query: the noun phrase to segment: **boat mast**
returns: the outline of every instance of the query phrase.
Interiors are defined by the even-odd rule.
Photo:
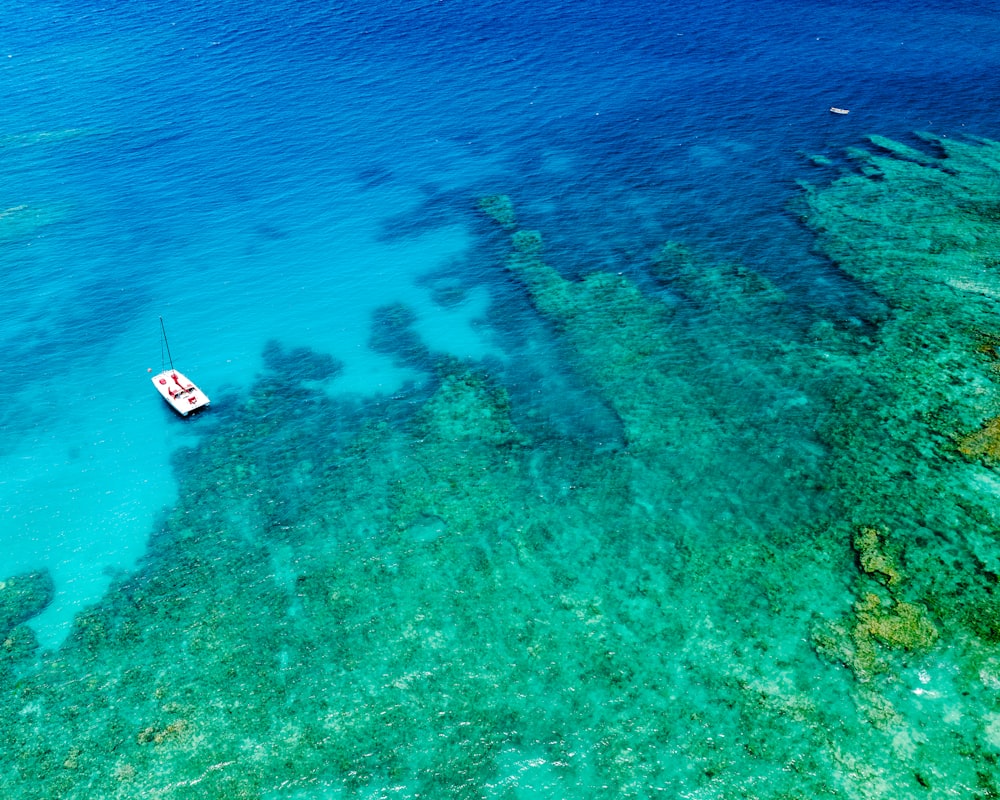
[[[174,365],[173,367],[172,357],[170,353],[169,344],[165,331],[165,328],[162,317],[161,315],[159,318],[161,326],[162,338],[163,343],[166,347],[166,349],[171,369],[171,371],[174,371]],[[161,353],[161,363],[162,361],[162,351]]]

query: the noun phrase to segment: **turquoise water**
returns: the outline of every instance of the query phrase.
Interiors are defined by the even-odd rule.
[[[957,601],[961,569],[988,596],[995,468],[938,448],[993,416],[987,366],[955,379],[978,399],[940,428],[907,427],[932,390],[882,365],[905,358],[898,310],[920,304],[851,260],[849,241],[863,253],[907,236],[888,224],[864,236],[805,206],[803,182],[826,188],[850,165],[844,153],[876,134],[918,145],[912,132],[996,138],[997,18],[977,4],[733,3],[706,9],[648,4],[133,4],[7,3],[0,56],[0,235],[4,280],[0,304],[0,578],[47,569],[53,597],[28,622],[40,647],[12,665],[4,742],[17,766],[3,787],[12,796],[118,796],[323,797],[443,796],[938,797],[969,780],[985,798],[996,780],[995,625]],[[213,398],[211,411],[177,420],[147,380],[161,365],[158,317],[164,317],[175,363]],[[915,641],[857,603],[873,589],[884,607],[927,606],[941,638]],[[859,567],[858,526],[877,526],[908,582]],[[976,330],[988,330],[992,284],[979,273],[947,280],[979,285]],[[875,637],[891,667],[874,679],[859,652]],[[499,194],[517,221],[485,215],[479,201]],[[864,455],[886,429],[896,443],[874,467]],[[983,241],[956,237],[950,247],[977,256]],[[912,469],[908,440],[927,462]],[[44,745],[23,745],[27,725]]]

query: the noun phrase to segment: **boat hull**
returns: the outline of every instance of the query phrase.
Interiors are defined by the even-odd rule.
[[[153,385],[171,408],[183,417],[199,409],[206,407],[210,404],[209,398],[191,381],[177,370],[166,370],[152,377]]]

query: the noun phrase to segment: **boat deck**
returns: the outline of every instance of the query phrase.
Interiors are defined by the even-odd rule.
[[[185,416],[210,404],[210,400],[196,385],[177,370],[166,370],[153,376],[152,381],[157,390],[168,404],[181,416]]]

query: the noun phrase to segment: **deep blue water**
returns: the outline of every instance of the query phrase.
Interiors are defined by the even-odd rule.
[[[905,140],[914,130],[996,137],[1000,18],[984,3],[724,1],[715,5],[625,2],[532,3],[517,1],[473,3],[4,3],[0,23],[0,254],[0,575],[47,564],[57,579],[58,600],[39,622],[44,642],[58,642],[70,615],[104,591],[108,572],[134,564],[162,507],[178,499],[168,457],[208,422],[174,420],[150,388],[146,369],[159,367],[158,315],[165,317],[175,360],[221,403],[254,380],[268,339],[330,353],[347,364],[336,390],[372,396],[393,393],[414,376],[368,346],[372,311],[402,300],[415,310],[426,342],[462,356],[502,358],[507,280],[474,209],[476,197],[496,191],[511,194],[525,223],[545,232],[550,262],[571,276],[595,269],[638,270],[660,243],[672,238],[761,269],[800,301],[846,315],[863,313],[864,297],[817,256],[789,208],[801,180],[823,183],[835,174],[807,158],[820,153],[836,161],[871,132]],[[458,305],[435,302],[435,290],[453,284],[466,292]],[[829,114],[832,105],[850,108],[847,117]]]

